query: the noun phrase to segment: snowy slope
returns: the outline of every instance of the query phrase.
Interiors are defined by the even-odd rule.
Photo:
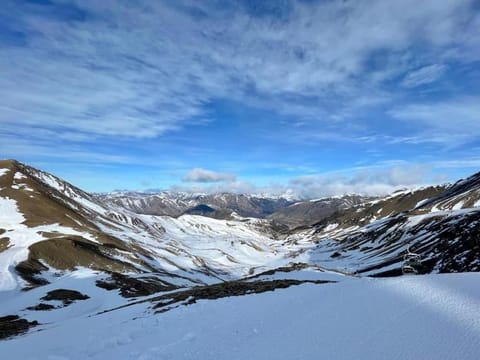
[[[30,227],[23,224],[25,220],[24,216],[20,213],[15,200],[7,198],[0,198],[0,223],[2,228],[6,230],[5,239],[8,235],[8,248],[0,252],[0,291],[14,289],[17,285],[16,274],[12,271],[15,265],[28,258],[28,246],[47,239],[43,234],[48,233],[56,233],[66,235],[80,236],[92,241],[97,242],[91,234],[78,231],[69,227],[62,226],[58,224],[53,224]]]
[[[407,263],[405,256],[409,253],[416,254],[418,260],[412,269],[418,273],[445,272],[480,271],[480,209],[475,206],[479,195],[480,175],[476,174],[455,184],[401,191],[382,199],[378,199],[334,214],[309,228],[296,230],[287,237],[286,243],[303,246],[299,256],[302,261],[349,273],[358,273],[374,276],[400,276]],[[312,249],[312,243],[318,244]]]
[[[0,217],[0,229],[5,235],[0,236],[4,248],[0,247],[1,275],[0,290],[19,289],[27,285],[18,275],[19,267],[26,268],[24,279],[37,285],[46,283],[46,278],[57,272],[74,271],[75,267],[84,266],[105,272],[156,273],[159,278],[171,284],[211,283],[216,281],[238,278],[246,275],[287,264],[291,261],[289,247],[281,248],[281,243],[268,235],[269,225],[267,221],[257,219],[217,220],[200,216],[186,215],[177,218],[138,214],[122,207],[103,204],[95,197],[52,175],[16,162],[2,162],[6,167],[1,178],[0,203],[2,211]],[[179,277],[184,279],[179,283]]]
[[[0,205],[5,208],[0,223],[0,250],[2,278],[2,288],[7,289],[24,286],[17,275],[19,265],[26,266],[29,280],[31,271],[44,278],[59,271],[72,270],[76,267],[87,266],[97,270],[110,272],[155,273],[162,281],[173,284],[209,283],[249,276],[292,263],[301,262],[348,273],[400,275],[406,251],[420,252],[422,263],[419,273],[473,270],[480,270],[480,256],[478,208],[429,211],[438,200],[447,201],[446,192],[458,200],[459,194],[473,194],[478,184],[475,176],[445,189],[443,186],[398,192],[388,197],[346,208],[309,228],[280,233],[267,220],[247,218],[219,220],[193,215],[173,217],[138,214],[117,205],[105,204],[95,197],[52,175],[16,162],[4,162],[0,186]],[[244,201],[243,196],[220,194],[212,197],[219,202]],[[178,198],[186,202],[187,193]],[[66,254],[70,262],[60,261]]]
[[[105,202],[52,175],[14,161],[0,162],[0,340],[0,352],[12,358],[33,359],[83,359],[88,358],[151,359],[231,359],[300,358],[377,359],[394,358],[477,359],[480,328],[478,315],[480,294],[474,285],[480,278],[480,274],[409,276],[387,279],[376,279],[363,277],[401,275],[406,253],[415,252],[420,259],[416,267],[417,273],[480,271],[480,209],[476,207],[477,175],[453,185],[401,191],[385,198],[367,202],[342,203],[339,210],[311,226],[290,230],[276,227],[268,219],[233,217],[229,221],[196,215],[162,216],[136,213],[118,203]],[[269,200],[219,194],[210,198],[220,204],[269,209]],[[322,200],[315,212],[332,200]],[[173,201],[189,201],[186,194]]]
[[[130,227],[125,226],[115,229],[100,225],[103,231],[127,243],[131,242],[143,248],[152,258],[148,263],[154,267],[160,267],[164,270],[178,272],[191,272],[199,271],[209,273],[217,279],[225,280],[244,276],[252,272],[259,271],[288,263],[292,260],[286,256],[289,254],[289,247],[282,247],[280,242],[270,238],[259,230],[262,226],[262,221],[255,219],[240,221],[217,220],[195,215],[184,215],[178,218],[163,216],[135,215],[135,219],[141,222],[142,226]]]
[[[420,204],[417,208],[418,211],[428,211],[433,212],[438,211],[455,210],[476,207],[480,204],[480,172],[465,179],[460,180],[446,189],[446,191]]]
[[[0,353],[12,358],[25,359],[250,359],[438,359],[452,359],[475,360],[480,357],[480,289],[476,285],[480,280],[480,273],[435,275],[386,279],[352,279],[333,284],[314,285],[308,284],[260,294],[201,301],[152,316],[149,303],[142,303],[100,315],[88,316],[79,309],[77,313],[66,312],[53,324],[42,325],[27,335],[0,342]],[[94,308],[97,300],[92,298],[92,305],[82,305]]]
[[[476,208],[430,213],[419,215],[403,213],[373,221],[367,225],[344,228],[330,224],[319,229],[314,228],[298,232],[289,236],[285,242],[303,247],[298,257],[301,261],[351,273],[359,273],[376,276],[394,276],[402,274],[402,267],[406,264],[405,257],[408,252],[418,254],[419,262],[415,269],[420,273],[444,272],[480,271],[480,210]],[[317,244],[312,248],[312,242]]]

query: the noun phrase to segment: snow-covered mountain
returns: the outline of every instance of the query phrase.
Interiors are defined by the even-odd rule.
[[[368,197],[356,195],[344,195],[346,196],[329,197],[307,201],[300,201],[280,209],[268,216],[269,219],[276,223],[287,225],[288,227],[293,228],[301,226],[307,226],[312,225],[340,211],[351,208],[369,201],[373,201],[373,197]]]
[[[409,269],[415,273],[480,271],[480,173],[451,185],[447,185],[397,192],[386,198],[359,205],[336,213],[307,229],[302,229],[289,237],[289,241],[311,244],[312,240],[319,245],[313,250],[308,247],[311,262],[334,268],[344,267],[346,271],[377,276],[401,275],[408,262],[408,254],[415,254],[416,262]]]
[[[137,213],[153,215],[158,215],[179,216],[186,213],[196,213],[210,217],[227,219],[232,218],[234,214],[244,217],[249,217],[264,218],[278,210],[293,203],[293,200],[282,197],[267,197],[255,195],[226,193],[214,194],[202,194],[180,193],[163,191],[156,193],[124,192],[118,192],[103,194],[98,194],[97,197],[106,204],[113,205],[117,205]]]
[[[0,352],[18,358],[139,358],[226,358],[228,349],[239,349],[229,358],[292,358],[295,345],[303,348],[295,354],[302,358],[334,357],[334,350],[351,342],[340,339],[333,348],[326,345],[339,335],[338,329],[355,328],[348,334],[362,333],[353,349],[364,358],[385,358],[388,349],[371,347],[372,337],[385,327],[401,326],[391,334],[415,345],[413,351],[402,349],[407,356],[420,350],[416,331],[405,333],[408,323],[422,316],[425,303],[437,308],[445,307],[445,301],[464,301],[446,310],[445,321],[435,318],[423,330],[428,332],[439,326],[446,326],[439,335],[438,355],[446,345],[440,340],[478,334],[478,324],[471,320],[479,310],[479,294],[471,289],[477,275],[409,277],[371,280],[375,277],[400,275],[405,272],[422,273],[480,271],[480,173],[454,184],[398,192],[384,198],[371,199],[351,196],[291,204],[289,200],[260,198],[228,194],[209,195],[135,194],[91,195],[52,175],[18,162],[0,160],[0,340],[28,332],[26,336],[0,342]],[[462,358],[478,358],[479,353],[473,342],[464,342]],[[174,216],[150,214],[159,203],[159,209],[178,209]],[[380,298],[364,316],[357,312],[366,310],[369,296]],[[338,302],[339,293],[348,298],[364,298],[364,302]],[[95,329],[91,336],[78,343],[76,337],[88,329]],[[204,333],[200,329],[207,319],[218,326]],[[321,330],[329,329],[325,344],[317,347]],[[293,342],[287,347],[274,341],[282,335]],[[230,217],[217,219],[210,217],[228,209]],[[351,358],[352,353],[337,350],[338,358]],[[455,324],[454,316],[467,327],[460,331]],[[254,357],[250,352],[252,340],[259,351]],[[297,324],[281,332],[280,323]],[[336,322],[333,309],[344,315]],[[366,329],[358,324],[370,322],[374,325]],[[355,316],[360,320],[352,325],[348,319]],[[241,315],[229,317],[234,308]],[[311,334],[299,336],[301,329]],[[214,342],[222,334],[223,342]],[[400,318],[410,308],[409,316]]]
[[[222,220],[211,219],[202,216],[186,215],[177,218],[133,213],[127,209],[102,203],[98,198],[88,194],[54,176],[14,161],[0,162],[2,173],[0,180],[0,204],[2,211],[0,230],[3,234],[1,258],[2,269],[1,288],[9,289],[24,285],[24,280],[31,285],[38,285],[47,281],[43,273],[53,273],[57,270],[69,270],[82,266],[104,271],[147,273],[158,272],[172,279],[188,279],[187,283],[202,283],[238,277],[254,272],[257,267],[263,271],[270,262],[280,261],[287,251],[281,249],[278,241],[267,236],[270,231],[269,222],[260,219]]]

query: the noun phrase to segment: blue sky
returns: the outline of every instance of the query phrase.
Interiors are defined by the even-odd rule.
[[[378,194],[402,187],[455,180],[480,170],[480,2],[471,0],[335,1],[298,0],[256,1],[189,1],[3,0],[0,9],[0,157],[15,158],[54,173],[89,191],[107,191],[115,189],[156,189],[282,193],[289,190],[306,197],[356,192]]]

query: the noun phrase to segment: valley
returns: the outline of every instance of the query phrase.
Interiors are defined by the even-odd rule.
[[[443,324],[435,343],[436,351],[443,351],[440,339],[467,332],[472,341],[463,340],[462,358],[475,358],[478,354],[472,343],[480,335],[478,322],[479,296],[475,287],[480,269],[480,174],[451,184],[399,191],[388,196],[375,198],[350,195],[311,201],[232,194],[194,195],[167,193],[89,194],[53,175],[12,160],[0,161],[0,338],[0,349],[25,359],[44,358],[52,352],[59,358],[160,358],[182,353],[181,347],[189,345],[180,358],[208,358],[209,350],[235,359],[230,346],[239,346],[238,359],[250,354],[247,344],[263,335],[257,358],[264,358],[270,345],[285,350],[279,358],[290,358],[289,350],[276,343],[278,336],[296,336],[294,343],[306,354],[332,354],[327,343],[347,341],[354,330],[350,330],[339,340],[339,329],[347,327],[349,313],[358,318],[355,332],[364,333],[364,343],[353,344],[352,350],[380,359],[388,354],[381,347],[372,352],[365,345],[375,337],[384,338],[385,319],[392,318],[388,338],[411,342],[420,330],[406,325],[418,316],[431,316],[423,308],[441,309],[446,312],[428,324],[425,332]],[[298,334],[306,331],[311,338],[318,330],[323,334],[318,343],[300,339]],[[77,335],[97,329],[85,338],[86,351],[80,350]],[[212,343],[225,329],[237,331]],[[207,322],[215,325],[206,333],[199,329]],[[364,329],[365,316],[369,316],[370,330]],[[153,332],[163,340],[154,346]],[[351,358],[352,353],[339,353],[338,358]],[[326,315],[334,306],[335,318]],[[447,306],[449,299],[456,302],[453,308]],[[371,296],[376,299],[373,306],[367,299]],[[288,323],[295,327],[281,330]],[[172,329],[171,321],[180,324]]]

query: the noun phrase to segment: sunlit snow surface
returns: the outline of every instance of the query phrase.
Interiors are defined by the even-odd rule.
[[[1,227],[7,231],[1,236],[9,239],[8,248],[0,253],[0,291],[9,290],[13,289],[19,286],[19,281],[18,277],[12,269],[16,265],[22,261],[27,260],[29,251],[28,247],[33,244],[45,239],[43,233],[55,233],[82,236],[87,239],[92,241],[96,241],[94,237],[90,234],[57,224],[50,224],[33,227],[29,227],[23,224],[25,218],[18,208],[16,200],[0,197],[0,221]]]
[[[93,309],[102,308],[107,301],[118,302],[117,298],[110,299],[114,294],[106,292],[102,298],[100,289],[91,289],[92,298],[64,310],[54,323],[47,323],[23,336],[0,342],[0,354],[13,359],[280,359],[480,359],[480,302],[479,273],[409,276],[387,279],[347,278],[335,284],[317,285],[308,284],[261,294],[202,301],[154,316],[144,303],[101,315],[89,316]],[[18,301],[39,295],[25,292]],[[75,281],[88,281],[86,276]],[[82,291],[90,293],[87,285]]]

